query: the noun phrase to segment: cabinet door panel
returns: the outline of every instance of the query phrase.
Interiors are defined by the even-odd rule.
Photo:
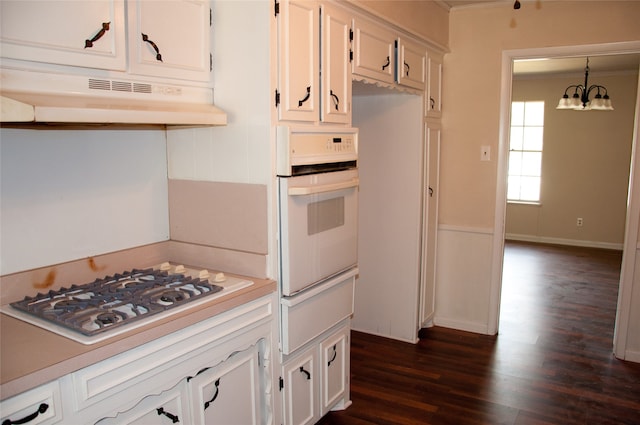
[[[399,84],[418,89],[423,90],[425,86],[426,66],[426,48],[414,42],[401,38],[398,39],[398,47],[397,80]]]
[[[353,73],[363,76],[372,78],[389,83],[394,83],[395,79],[394,72],[395,50],[395,34],[381,26],[365,19],[356,17],[354,20],[354,54]]]
[[[424,163],[426,167],[424,174],[424,186],[425,191],[423,211],[425,212],[423,216],[423,237],[422,270],[421,295],[421,326],[430,326],[433,321],[434,311],[436,260],[438,208],[439,170],[440,144],[440,136],[441,132],[439,123],[426,122],[425,129],[426,145],[424,149]]]
[[[296,425],[313,424],[318,419],[318,415],[316,411],[317,399],[315,360],[316,346],[301,355],[295,359],[288,362],[284,367],[284,391],[285,425]]]
[[[131,58],[130,71],[136,74],[175,78],[198,81],[208,81],[210,66],[210,15],[208,2],[204,0],[138,0],[128,2],[128,16]]]
[[[161,394],[146,397],[137,405],[128,411],[118,414],[117,416],[103,419],[97,422],[97,425],[159,425],[177,423],[186,424],[191,423],[188,406],[186,399],[187,395],[187,381],[183,379],[176,387]]]
[[[191,382],[192,400],[192,409],[194,413],[194,422],[201,424],[243,425],[258,424],[262,423],[261,410],[262,402],[260,398],[261,391],[261,381],[258,364],[258,344],[249,349],[234,354],[221,364],[205,371],[193,378]]]
[[[321,122],[350,123],[351,75],[351,65],[349,57],[351,45],[350,37],[351,27],[351,16],[344,10],[334,6],[324,4],[321,13],[322,17],[321,40],[322,50],[321,55],[322,77]]]
[[[348,332],[349,328],[343,329],[323,341],[320,346],[321,354],[320,362],[323,374],[321,393],[322,411],[322,415],[326,414],[329,410],[333,408],[343,397],[348,396],[349,376],[348,378],[349,362],[349,351]]]
[[[2,0],[0,4],[0,49],[2,57],[48,63],[114,70],[125,70],[126,62],[124,7],[124,0],[105,0],[83,1],[59,0],[44,1]]]
[[[280,95],[279,116],[280,120],[317,121],[319,117],[318,109],[320,92],[319,87],[319,9],[317,3],[313,1],[290,1],[281,1],[278,33],[279,43],[279,85]]]

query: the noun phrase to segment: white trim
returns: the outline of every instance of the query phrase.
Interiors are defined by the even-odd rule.
[[[626,351],[624,357],[625,360],[633,362],[640,363],[640,351]]]
[[[472,227],[452,225],[440,224],[438,227],[438,231],[464,232],[464,233],[487,234],[493,234],[494,230],[490,228],[478,227]]]
[[[640,210],[640,199],[638,195],[640,191],[640,176],[638,172],[640,168],[640,156],[637,151],[640,134],[640,90],[638,88],[636,100],[635,123],[632,141],[632,148],[631,161],[625,229],[625,237],[619,289],[614,332],[613,351],[616,358],[629,359],[629,353],[627,345],[631,312],[631,302],[633,298],[633,289],[636,272],[636,267]],[[638,77],[640,83],[640,71]]]
[[[490,334],[497,332],[499,314],[504,239],[505,235],[504,220],[506,209],[506,158],[508,146],[509,107],[511,103],[512,71],[512,61],[516,59],[525,59],[605,55],[631,53],[640,53],[640,41],[623,42],[589,45],[550,47],[528,49],[504,50],[502,56],[502,71],[500,101],[500,122],[497,178],[492,268],[488,330]],[[636,106],[632,156],[632,167],[629,185],[629,194],[622,267],[614,339],[614,353],[617,357],[630,355],[625,351],[631,310],[631,300],[633,281],[635,270],[636,247],[638,243],[638,219],[640,211],[640,179],[634,172],[634,167],[640,167],[640,155],[636,155],[636,145],[640,132],[640,89]]]
[[[620,251],[623,250],[623,243],[613,243],[593,241],[548,237],[531,235],[507,233],[504,239],[519,241],[541,243],[571,246],[596,248],[605,249],[616,250]]]
[[[436,315],[433,321],[435,326],[439,326],[463,331],[481,334],[488,334],[488,330],[486,325],[480,323],[463,321],[441,317]]]

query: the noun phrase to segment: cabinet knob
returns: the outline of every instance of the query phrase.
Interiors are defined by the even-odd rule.
[[[331,90],[330,91],[330,95],[334,102],[334,104],[336,111],[339,111],[339,105],[340,101],[338,96]]]
[[[382,66],[382,70],[385,70],[390,64],[390,58],[388,55],[386,58],[386,63]]]
[[[311,85],[306,88],[306,95],[303,99],[299,100],[298,105],[300,108],[310,97],[311,89]]]
[[[93,38],[85,40],[85,48],[88,48],[93,47],[93,43],[100,39],[110,28],[110,22],[104,22],[106,23],[102,23],[102,27],[99,31]]]
[[[45,403],[41,403],[38,408],[35,412],[23,418],[15,420],[7,419],[2,422],[2,425],[25,424],[32,421],[37,418],[40,414],[45,413],[48,409],[49,405]]]
[[[142,33],[141,32],[142,38],[142,40],[152,46],[152,47],[156,53],[156,60],[162,62],[162,57],[159,50],[158,46],[151,40],[150,40],[146,34]]]

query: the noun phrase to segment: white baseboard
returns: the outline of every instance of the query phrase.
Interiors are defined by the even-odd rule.
[[[625,352],[625,356],[624,360],[627,361],[638,363],[640,363],[640,352],[638,351],[632,351],[628,350]]]
[[[543,243],[561,245],[585,247],[606,249],[615,250],[623,250],[623,243],[613,243],[581,240],[558,238],[539,236],[519,234],[508,233],[504,236],[506,240],[522,241],[527,242]]]
[[[487,324],[470,322],[465,322],[457,320],[440,317],[436,315],[434,318],[434,325],[463,331],[488,335],[488,329]]]

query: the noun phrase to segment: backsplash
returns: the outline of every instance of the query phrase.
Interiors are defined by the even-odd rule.
[[[164,130],[159,128],[88,127],[83,129],[53,126],[22,129],[0,128],[0,275],[8,274],[157,242],[169,240],[166,144]]]

